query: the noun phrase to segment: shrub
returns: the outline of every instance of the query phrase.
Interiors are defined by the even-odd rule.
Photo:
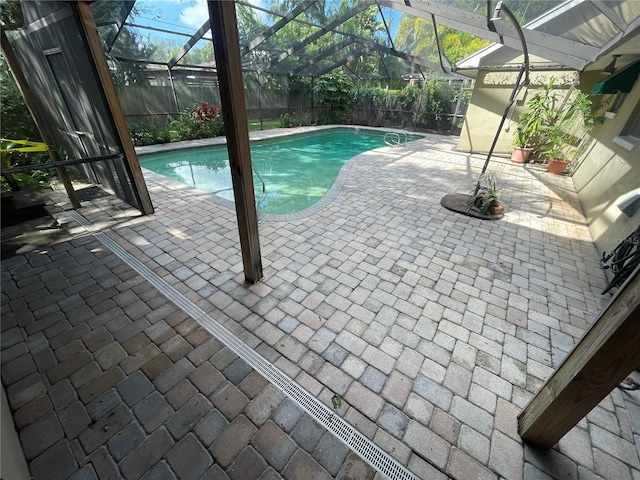
[[[350,77],[341,71],[336,70],[328,74],[320,76],[315,83],[313,90],[317,103],[321,105],[329,108],[329,115],[335,122],[342,122],[345,112],[353,105],[354,99],[354,86]]]
[[[28,173],[21,173],[13,174],[13,178],[16,182],[19,189],[24,190],[22,189],[37,191],[44,190],[50,186],[49,179],[51,175],[47,171],[36,170],[30,174]],[[9,189],[13,190],[10,183],[5,176],[1,176],[0,181],[3,189]]]
[[[177,141],[210,138],[223,135],[224,131],[224,126],[220,114],[219,108],[204,101],[193,107],[187,112],[180,114],[179,118],[170,120],[167,128],[155,124],[135,123],[130,125],[130,129],[134,143],[138,146],[172,142]]]
[[[312,121],[302,116],[297,116],[295,113],[291,114],[285,113],[280,116],[281,127],[286,128],[292,128],[302,126],[306,126],[314,124]]]
[[[354,104],[360,108],[371,109],[387,109],[388,107],[387,101],[388,91],[385,89],[378,87],[365,87],[358,90],[354,95]]]
[[[210,138],[222,135],[224,132],[224,127],[218,107],[213,106],[208,104],[208,102],[202,101],[199,105],[195,106],[189,113],[181,114],[179,119],[173,122],[173,126],[177,126],[177,130],[179,134],[180,140],[186,140],[206,138]]]
[[[129,127],[134,145],[140,146],[164,143],[168,143],[172,141],[169,129],[152,123],[148,124],[140,122],[128,125]]]

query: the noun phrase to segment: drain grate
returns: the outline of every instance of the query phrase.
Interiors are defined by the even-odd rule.
[[[149,282],[160,292],[208,331],[304,410],[325,428],[339,439],[349,448],[360,456],[381,474],[392,480],[419,480],[416,476],[387,453],[317,399],[291,378],[264,358],[160,277],[114,240],[97,229],[79,213],[74,211],[68,211],[63,214],[84,228],[106,247]]]

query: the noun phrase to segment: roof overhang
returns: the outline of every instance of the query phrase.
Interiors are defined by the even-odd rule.
[[[586,0],[569,0],[522,27],[530,53],[553,63],[579,71],[599,69],[599,61],[607,55],[615,53],[634,54],[640,56],[640,49],[636,40],[640,29],[640,1],[632,0],[620,0],[616,2],[610,2]],[[458,65],[458,70],[476,71],[484,66],[501,64],[499,52],[511,49],[521,51],[521,47],[508,33],[497,30],[501,41],[493,44],[461,61]],[[473,21],[474,25],[480,25],[478,18],[470,18],[465,21]],[[617,51],[622,45],[626,46],[624,52]],[[414,0],[411,5],[419,6],[420,2]],[[631,50],[635,42],[636,47]]]

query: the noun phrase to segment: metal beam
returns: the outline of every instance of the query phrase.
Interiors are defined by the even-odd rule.
[[[364,48],[356,54],[350,54],[344,59],[335,63],[332,67],[323,69],[321,72],[315,74],[316,76],[320,76],[331,71],[336,68],[354,59],[371,52],[371,51],[375,51],[397,57],[413,63],[419,66],[437,70],[442,70],[439,64],[425,60],[419,57],[414,56],[377,43],[372,41],[353,36],[351,42],[361,44]],[[459,75],[451,74],[453,76],[459,77]],[[304,69],[309,68],[306,65]]]
[[[627,28],[627,23],[612,9],[608,6],[602,1],[591,1],[590,3],[604,15],[613,23],[615,24],[617,28],[623,31]]]
[[[168,66],[170,69],[180,61],[186,54],[204,35],[210,28],[210,22],[208,18],[203,24],[183,46],[169,61]]]
[[[68,166],[112,160],[123,159],[123,155],[119,153],[117,154],[113,154],[96,157],[62,160],[57,160],[46,163],[40,163],[8,168],[0,168],[0,174],[4,175],[6,173],[33,173],[34,171],[57,168]],[[78,200],[78,205],[73,208],[81,208],[79,201]]]
[[[394,56],[398,57],[421,66],[438,70],[442,70],[439,64],[399,51],[372,41],[362,39],[358,37],[353,38],[354,42],[359,43],[374,50]]]
[[[412,61],[419,65],[430,68],[434,68],[440,70],[440,66],[432,62],[425,63],[423,59],[416,57],[409,56],[395,49],[391,37],[390,40],[394,51],[385,51],[378,48],[386,49],[390,48],[385,45],[373,42],[373,45],[377,46],[375,49],[383,53],[387,53],[409,61]],[[335,29],[332,31],[336,34],[342,35],[353,40],[353,42],[370,42],[372,41],[350,33]],[[322,51],[319,57],[317,54],[314,59],[308,61],[306,65],[304,65],[289,73],[293,74],[297,74],[305,70],[317,60],[327,57]],[[339,48],[331,47],[329,55],[337,51],[346,46],[346,40],[337,45],[343,45]],[[318,28],[318,25],[300,18],[299,23]],[[251,5],[241,2],[237,2],[243,5],[249,6]],[[266,12],[269,11],[261,8],[254,7]],[[262,72],[269,73],[267,69]],[[263,70],[257,69],[258,73]],[[380,12],[381,10],[380,5],[378,7]]]
[[[365,47],[356,54],[349,54],[343,59],[339,61],[334,63],[332,66],[324,68],[324,69],[316,73],[315,76],[319,77],[334,70],[339,67],[361,56],[370,52],[370,48]]]
[[[254,190],[244,88],[237,21],[235,11],[235,3],[227,0],[207,0],[214,50],[218,73],[222,112],[229,156],[236,211],[245,278],[250,283],[257,283],[263,275],[259,241],[258,223]]]
[[[626,37],[635,33],[636,29],[640,28],[640,17],[637,17],[634,21],[629,24],[624,32],[622,32],[615,36],[600,49],[600,54],[599,56],[603,55],[608,54],[610,50],[616,46],[620,41]]]
[[[383,21],[384,27],[385,25],[385,30],[387,34],[387,36],[392,47],[393,48],[395,49],[395,46],[387,23],[383,13],[382,11],[382,7],[378,4],[378,10]]]
[[[404,3],[396,0],[379,0],[380,4],[417,17],[430,20],[432,14],[436,16],[440,24],[484,38],[496,41],[496,34],[487,29],[485,16],[450,7],[434,2],[423,2],[413,1],[411,7],[407,7]],[[533,30],[529,25],[524,30],[524,35],[531,53],[581,71],[588,64],[596,59],[600,50],[593,46]],[[513,26],[502,22],[495,22],[497,33],[501,44],[517,50],[521,50],[521,44],[517,32]]]
[[[162,33],[190,38],[192,35],[180,32],[173,30],[166,29],[144,25],[140,25],[133,23],[127,22],[123,25],[135,28],[149,30]]]
[[[545,25],[545,23],[554,18],[558,16],[563,15],[582,4],[588,0],[566,0],[566,1],[549,10],[542,15],[528,23],[522,27],[534,30],[540,27]]]
[[[305,2],[303,2],[274,24],[253,40],[246,46],[242,48],[241,55],[244,56],[265,41],[279,30],[314,4],[316,0]]]
[[[380,53],[379,51],[377,52],[380,59],[380,61],[387,75],[387,78],[389,82],[391,81],[391,77],[388,69],[384,60],[384,58],[381,51]]]
[[[290,72],[288,72],[292,75],[296,75],[298,74],[332,54],[335,53],[353,43],[354,39],[348,38],[330,48],[324,50],[301,66]]]
[[[446,74],[452,73],[452,66],[443,49],[441,45],[435,15],[432,15],[432,21],[438,53],[440,64],[442,71]],[[526,60],[528,64],[528,56]],[[446,60],[446,65],[444,64]]]
[[[308,68],[319,60],[323,59],[345,47],[351,43],[358,43],[368,48],[367,52],[372,50],[398,57],[421,66],[438,70],[442,70],[439,64],[399,51],[387,46],[360,37],[355,35],[345,34],[341,34],[348,37],[346,40],[323,51],[312,60],[310,60],[304,65],[289,73],[298,74]]]
[[[303,41],[288,49],[276,58],[271,60],[267,65],[260,67],[257,71],[260,75],[274,66],[280,63],[290,56],[293,55],[308,45],[334,29],[349,19],[365,10],[376,2],[373,0],[365,0],[359,5],[350,10],[346,13],[323,27]]]
[[[259,11],[264,13],[282,18],[284,15],[280,13],[271,10],[260,6],[259,6],[256,1],[256,4],[248,2],[241,0],[235,0],[235,3],[251,9]]]
[[[123,27],[135,4],[135,0],[127,0],[121,5],[120,14],[120,18],[115,21],[114,29],[110,33],[105,43],[107,47],[107,52],[110,52],[120,34]]]

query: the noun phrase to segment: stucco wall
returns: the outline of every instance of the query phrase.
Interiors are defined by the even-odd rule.
[[[588,134],[591,139],[573,174],[573,181],[579,196],[594,242],[600,252],[609,251],[640,225],[640,213],[628,217],[621,212],[617,205],[635,193],[640,193],[640,145],[630,152],[612,142],[615,137],[622,134],[632,120],[640,116],[640,79],[628,95],[616,117],[605,119],[603,124],[594,129]],[[498,72],[479,71],[457,148],[462,151],[485,152],[489,150],[501,117],[517,76],[517,72]],[[510,151],[518,116],[529,96],[535,94],[535,87],[546,83],[551,76],[557,77],[558,83],[571,84],[576,74],[571,71],[533,71],[531,75],[531,87],[518,97],[515,110],[505,124],[495,149],[497,153]],[[585,92],[590,92],[594,84],[605,79],[599,72],[586,72],[581,75],[578,88]],[[596,105],[606,97],[596,96],[591,98]]]
[[[462,151],[479,152],[487,152],[490,148],[515,82],[518,75],[518,71],[490,71],[482,70],[478,73],[460,136],[457,148]],[[530,74],[530,84],[528,88],[523,88],[517,98],[516,104],[506,121],[495,148],[495,153],[507,153],[512,151],[513,134],[515,130],[520,112],[524,110],[527,100],[536,93],[536,89],[548,83],[550,77],[555,77],[558,85],[565,89],[573,83],[576,73],[572,71],[541,71],[532,70]],[[545,60],[536,56],[531,57],[531,63],[549,63]],[[509,60],[517,65],[521,58],[514,58]]]
[[[640,212],[629,218],[621,212],[617,205],[635,192],[640,193],[640,145],[630,152],[612,142],[615,136],[620,135],[633,119],[640,115],[640,81],[636,81],[633,89],[626,98],[615,118],[605,119],[603,125],[592,132],[593,139],[572,178],[585,213],[593,239],[600,252],[611,250],[640,224]],[[584,74],[581,79],[581,87],[587,90],[605,77],[597,74]]]
[[[517,74],[513,72],[506,72],[499,74],[504,77],[501,84],[490,85],[490,82],[497,80],[492,72],[480,71],[477,76],[473,91],[463,124],[457,148],[462,151],[477,152],[485,152],[489,150],[507,102]],[[496,152],[509,151],[512,140],[512,135],[507,133],[503,132],[496,147]]]

